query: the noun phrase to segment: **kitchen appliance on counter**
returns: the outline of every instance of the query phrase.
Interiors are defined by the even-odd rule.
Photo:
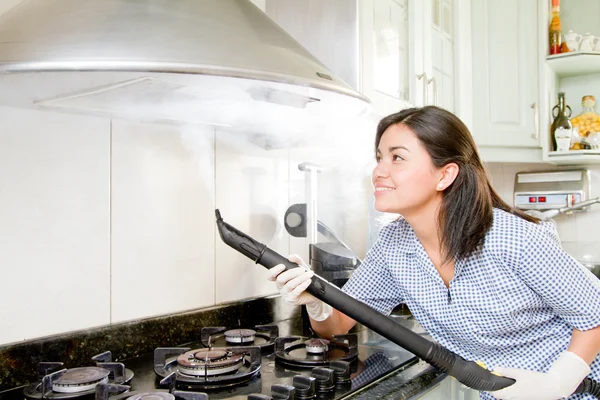
[[[589,170],[585,169],[572,169],[570,170],[520,172],[516,174],[514,186],[514,206],[529,214],[544,220],[550,219],[560,214],[571,212],[586,212],[591,204],[600,203],[600,198],[590,199],[591,183]]]
[[[152,353],[121,361],[129,373],[126,380],[99,380],[80,394],[70,393],[64,398],[47,392],[44,398],[82,400],[93,399],[94,390],[106,400],[126,399],[133,395],[147,394],[162,399],[184,398],[188,400],[215,399],[268,399],[276,392],[287,392],[290,397],[274,397],[279,398],[303,398],[337,399],[368,385],[383,376],[416,363],[418,359],[412,354],[388,341],[376,333],[360,326],[352,333],[329,340],[303,336],[302,326],[294,320],[287,320],[255,329],[235,328],[223,331],[222,327],[208,327],[202,333],[202,341],[155,349]],[[2,399],[23,399],[23,388],[3,393]],[[270,341],[275,332],[283,331],[288,335],[275,337],[273,351],[265,351],[264,344]],[[225,338],[225,331],[230,341],[223,347],[213,347]],[[130,387],[131,393],[123,393],[125,384]]]

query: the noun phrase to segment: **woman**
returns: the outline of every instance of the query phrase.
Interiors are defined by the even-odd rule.
[[[600,378],[600,281],[563,251],[551,224],[545,224],[508,206],[492,188],[469,131],[456,116],[440,108],[429,106],[404,110],[381,120],[377,129],[375,145],[377,164],[372,175],[375,192],[375,208],[380,211],[399,214],[403,216],[383,228],[376,243],[342,290],[386,315],[399,303],[405,303],[418,321],[437,342],[468,360],[482,360],[490,369],[515,379],[516,383],[503,390],[481,394],[481,399],[558,399],[570,396],[585,377]],[[293,305],[306,305],[313,329],[322,337],[345,333],[354,326],[355,321],[305,292],[313,272],[307,269],[299,268],[283,272],[283,265],[271,269],[270,279],[275,280],[284,298]],[[592,399],[590,395],[578,394],[568,399]],[[291,256],[290,260],[303,265],[298,256]]]

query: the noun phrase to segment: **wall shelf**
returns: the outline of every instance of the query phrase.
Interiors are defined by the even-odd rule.
[[[560,78],[600,73],[600,52],[572,52],[562,54],[547,56],[547,64]]]
[[[569,165],[592,164],[600,164],[600,149],[596,149],[592,150],[580,150],[560,152],[556,151],[550,151],[548,154],[548,162],[559,165]]]

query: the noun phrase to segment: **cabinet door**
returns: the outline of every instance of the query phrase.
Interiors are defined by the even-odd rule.
[[[473,133],[478,146],[515,147],[540,147],[538,120],[538,91],[539,87],[537,14],[538,10],[537,0],[472,0],[472,26],[473,120]]]
[[[459,382],[453,378],[446,378],[448,379],[442,383],[446,383],[450,388],[448,393],[452,393],[452,400],[479,400],[480,396],[479,392],[464,385]]]
[[[414,399],[423,400],[454,400],[452,391],[453,389],[451,381],[454,378],[447,377],[441,382],[436,385],[424,393],[416,396],[415,395]]]
[[[428,0],[425,10],[425,22],[423,26],[428,32],[424,32],[425,42],[431,44],[425,47],[429,50],[425,63],[429,75],[428,86],[428,99],[429,104],[437,105],[450,111],[454,112],[455,82],[454,74],[455,54],[455,37],[454,32],[455,4],[454,0]]]
[[[415,397],[415,399],[424,400],[478,400],[480,396],[479,392],[462,384],[452,377],[446,377],[445,379],[431,389],[424,393]]]
[[[410,0],[358,0],[361,55],[361,92],[370,98],[377,114],[386,115],[400,110],[409,106],[414,99],[413,88],[410,81],[414,73],[412,48],[410,47],[413,26],[414,26]]]

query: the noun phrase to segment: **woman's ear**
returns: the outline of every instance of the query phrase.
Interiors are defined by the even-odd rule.
[[[448,163],[440,169],[440,179],[437,186],[437,191],[443,191],[453,183],[457,176],[460,170],[459,166],[455,163]]]

